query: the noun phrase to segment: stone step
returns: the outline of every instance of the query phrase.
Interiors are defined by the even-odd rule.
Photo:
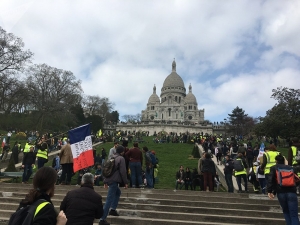
[[[121,216],[127,210],[150,210],[177,213],[175,212],[184,213],[194,213],[196,214],[200,212],[203,214],[209,214],[213,212],[218,212],[218,215],[239,216],[246,216],[254,214],[258,217],[264,217],[268,218],[272,217],[277,218],[282,218],[282,212],[279,206],[271,208],[267,207],[262,208],[259,210],[255,208],[255,210],[251,209],[233,208],[224,207],[224,205],[217,205],[213,207],[209,207],[201,205],[192,207],[186,207],[170,205],[160,205],[142,204],[138,204],[119,202],[118,209]],[[1,202],[0,205],[0,210],[16,210],[19,205],[17,202],[13,203],[9,203]],[[60,202],[53,202],[53,203],[58,211],[59,209]]]
[[[232,194],[221,192],[178,191],[153,189],[122,189],[122,193],[118,207],[120,217],[113,217],[109,216],[107,220],[112,224],[132,224],[143,225],[160,224],[164,225],[185,224],[213,224],[217,225],[242,224],[285,224],[284,218],[277,200],[269,200],[266,195],[243,194]],[[7,222],[10,216],[16,209],[21,201],[32,187],[31,185],[11,184],[0,185],[0,191],[0,208],[0,215]],[[55,191],[55,196],[51,199],[57,210],[68,191],[79,188],[76,186],[71,186],[57,185]],[[103,204],[106,200],[107,190],[101,187],[95,187],[95,191],[103,196]],[[97,224],[98,220],[93,222]]]
[[[152,221],[164,221],[168,220],[173,222],[176,221],[180,221],[185,224],[189,222],[200,221],[214,223],[226,223],[230,222],[232,224],[236,224],[242,222],[245,224],[253,224],[260,225],[273,223],[277,225],[284,225],[285,223],[284,218],[271,218],[273,217],[268,218],[262,217],[264,218],[259,218],[255,216],[252,217],[244,216],[242,218],[238,216],[232,216],[224,215],[220,216],[217,214],[188,213],[182,213],[178,212],[174,213],[170,212],[165,212],[149,210],[131,210],[127,209],[123,211],[119,211],[121,217],[115,217],[109,216],[113,224],[117,223],[128,224],[148,224],[149,220],[142,220],[148,223],[144,223],[140,220],[146,218]],[[16,210],[1,210],[1,217],[6,218],[7,221],[10,216]],[[139,223],[133,223],[133,218],[137,219]],[[96,218],[94,222],[97,222]]]
[[[107,221],[113,225],[145,225],[159,225],[167,225],[186,224],[196,224],[203,225],[201,224],[208,225],[232,225],[232,223],[223,223],[225,222],[220,223],[216,222],[196,221],[179,221],[169,220],[165,219],[165,220],[160,219],[144,218],[138,218],[134,217],[130,218],[119,216],[121,217],[115,218],[117,217],[109,217],[108,216]],[[0,225],[7,225],[8,219],[9,218],[4,217],[0,217]],[[99,225],[98,220],[95,220],[93,224],[94,225]],[[245,225],[247,224],[237,223],[234,225]]]
[[[218,203],[223,202],[239,203],[245,199],[246,199],[248,204],[259,204],[270,205],[274,205],[274,201],[269,200],[267,196],[263,195],[245,194],[241,197],[237,195],[232,194],[228,197],[226,196],[224,197],[220,196],[206,195],[202,196],[200,192],[199,195],[175,195],[171,193],[169,194],[166,193],[162,194],[158,194],[153,192],[146,192],[148,193],[140,192],[128,192],[122,193],[121,198],[134,198],[140,200],[156,199],[171,200],[175,199],[179,201],[179,200],[186,201],[201,201],[214,202]],[[17,191],[13,192],[11,191],[7,192],[3,191],[0,191],[0,196],[6,196],[23,197],[29,192],[25,192],[23,190],[19,192]],[[67,191],[59,191],[55,190],[55,198],[62,199],[65,197]],[[100,192],[96,191],[105,199],[107,192]]]
[[[247,199],[248,204],[258,204],[263,201],[265,205],[273,204],[271,200],[270,201],[266,195],[256,194],[230,194],[222,192],[190,192],[192,191],[175,192],[167,190],[162,190],[164,191],[154,189],[152,190],[128,189],[122,189],[122,197],[126,197],[128,198],[135,197],[139,199],[143,199],[156,198],[159,196],[163,196],[163,199],[173,199],[176,197],[177,200],[202,200],[207,199],[213,202],[226,202],[237,203],[241,202],[241,199]],[[5,196],[9,194],[16,196],[25,196],[31,188],[25,189],[21,189],[18,187],[6,187],[4,188],[1,184],[0,189],[0,196]],[[60,198],[63,198],[69,190],[77,189],[79,187],[70,186],[70,189],[61,189],[55,188],[55,196],[60,196]],[[102,188],[95,188],[95,191],[104,197],[107,195],[107,190]]]
[[[273,201],[274,205],[267,206],[262,204],[245,204],[245,202],[236,203],[226,202],[225,203],[219,202],[193,201],[185,201],[157,199],[143,199],[129,198],[125,198],[121,197],[119,203],[120,207],[130,205],[135,205],[146,204],[152,206],[159,206],[163,205],[184,207],[189,209],[192,207],[202,207],[204,206],[208,208],[220,208],[220,206],[225,209],[240,210],[252,210],[254,209],[258,211],[272,211],[277,212],[280,208],[280,207],[277,201]],[[8,203],[19,204],[23,197],[0,197],[0,202],[4,203],[4,204]],[[55,206],[60,206],[62,199],[58,199],[54,196],[52,201]],[[103,198],[103,203],[105,202],[105,198]],[[300,205],[299,208],[300,210]]]

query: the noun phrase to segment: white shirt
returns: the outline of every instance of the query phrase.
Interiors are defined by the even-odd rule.
[[[115,153],[116,155],[116,148],[114,147],[112,148],[111,148],[109,152],[108,159],[110,159]]]

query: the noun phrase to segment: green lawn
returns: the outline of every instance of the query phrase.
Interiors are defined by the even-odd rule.
[[[197,168],[198,159],[192,159],[191,155],[193,148],[193,144],[173,143],[169,143],[159,144],[153,143],[152,138],[154,137],[144,137],[143,139],[147,142],[139,144],[139,147],[142,149],[143,146],[147,146],[149,150],[154,150],[159,161],[158,183],[155,184],[155,188],[164,189],[175,189],[175,178],[176,172],[179,168],[180,164],[184,166],[184,168],[189,167],[190,169]],[[106,143],[97,147],[97,152],[101,153],[101,149],[103,146],[108,154],[109,150],[112,146],[113,148],[113,143]],[[133,147],[133,143],[129,143],[129,148]]]

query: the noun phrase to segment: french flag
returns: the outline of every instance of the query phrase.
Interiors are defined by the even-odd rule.
[[[92,143],[90,124],[87,124],[68,131],[73,157],[73,168],[74,172],[94,165],[94,161]]]
[[[7,139],[3,138],[2,145],[1,147],[3,148],[6,142],[6,140]]]

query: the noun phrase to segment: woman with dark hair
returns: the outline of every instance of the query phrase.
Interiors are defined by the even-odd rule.
[[[38,208],[42,208],[37,212],[36,210],[36,215],[34,216],[32,224],[35,225],[41,224],[46,225],[66,225],[67,219],[63,211],[61,211],[58,215],[51,201],[51,199],[54,195],[55,184],[57,179],[57,172],[53,168],[49,167],[43,167],[37,171],[33,179],[33,189],[31,189],[25,199],[21,201],[18,210],[25,206],[30,205],[41,199],[48,201],[46,204],[40,204]]]
[[[216,173],[216,171],[214,163],[211,158],[210,154],[205,154],[205,157],[202,162],[202,170],[204,186],[204,191],[208,190],[207,189],[207,185],[209,187],[209,191],[213,191],[213,177]]]
[[[191,188],[191,190],[193,190],[192,181],[192,174],[189,168],[190,167],[186,167],[185,176],[185,183],[184,181],[185,185],[185,190],[188,190],[189,185]]]

